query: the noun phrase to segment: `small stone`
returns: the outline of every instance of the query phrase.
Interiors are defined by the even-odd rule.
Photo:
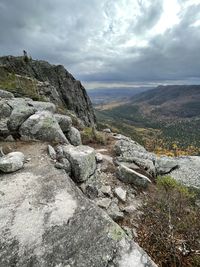
[[[48,153],[51,159],[55,160],[56,158],[56,152],[54,148],[50,145],[48,145]]]
[[[116,189],[115,187],[114,193],[118,199],[122,201],[122,202],[126,202],[126,194],[127,194],[125,190],[124,191],[121,187],[117,187]]]
[[[135,212],[137,209],[137,207],[133,205],[131,205],[124,207],[123,211],[124,210],[126,213],[130,213],[130,214]]]
[[[99,199],[97,202],[97,205],[102,208],[108,209],[108,208],[111,203],[111,202],[110,198],[101,198],[103,199]]]
[[[55,150],[56,150],[58,160],[63,158],[64,156],[63,150],[62,146],[58,145],[60,146],[57,146]]]
[[[69,174],[71,174],[71,165],[69,161],[65,158],[61,158],[59,162],[56,162],[55,167],[58,169],[63,169]]]
[[[100,189],[103,194],[107,196],[112,196],[112,193],[111,186],[107,185],[108,186],[102,186],[101,189]]]
[[[0,171],[7,173],[14,172],[22,168],[24,164],[25,158],[23,153],[19,152],[12,152],[0,158]]]
[[[97,163],[101,163],[103,161],[103,157],[101,153],[96,153],[96,159]]]
[[[118,206],[116,201],[112,201],[111,205],[109,207],[108,211],[107,211],[109,216],[115,221],[118,221],[123,219],[124,217],[124,213],[121,211],[120,210]]]
[[[94,185],[86,185],[84,193],[91,199],[94,199],[98,197],[99,193],[98,188]]]
[[[107,133],[111,133],[112,132],[111,129],[107,128],[103,129],[103,132]]]

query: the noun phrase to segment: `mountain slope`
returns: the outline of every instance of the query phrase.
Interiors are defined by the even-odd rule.
[[[192,85],[190,86],[160,86],[154,89],[144,92],[133,97],[128,103],[108,110],[98,110],[97,114],[101,123],[105,123],[118,128],[123,133],[133,137],[134,133],[129,126],[143,128],[149,132],[149,138],[142,133],[138,140],[142,139],[149,149],[155,150],[156,147],[166,149],[172,151],[175,143],[178,147],[185,150],[191,147],[195,147],[195,154],[199,154],[200,142],[200,85]],[[116,122],[120,122],[120,125],[116,125]],[[155,129],[155,134],[151,131]],[[154,136],[152,139],[152,133]]]
[[[200,115],[200,85],[188,85],[190,86],[182,85],[173,85],[171,86],[160,86],[150,91],[145,92],[138,95],[132,98],[131,104],[139,106],[141,111],[145,114],[145,110],[149,112],[150,114],[159,116],[183,118],[189,118],[194,117]]]
[[[85,125],[90,125],[95,123],[95,117],[92,105],[85,89],[80,82],[75,79],[62,65],[52,65],[45,61],[33,60],[30,58],[20,57],[6,56],[4,57],[0,57],[0,88],[8,90],[12,92],[17,96],[26,96],[35,99],[41,99],[53,102],[61,109],[66,109],[71,110],[82,120]]]

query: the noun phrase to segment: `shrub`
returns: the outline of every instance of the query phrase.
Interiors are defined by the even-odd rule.
[[[145,203],[141,209],[142,212],[140,225],[138,231],[138,241],[143,248],[149,253],[158,265],[163,267],[167,266],[176,267],[183,266],[181,267],[190,266],[200,266],[200,257],[199,253],[200,245],[200,208],[195,203],[195,194],[186,187],[175,181],[172,177],[167,176],[157,179],[157,187],[153,187],[147,195]]]
[[[85,127],[81,133],[82,140],[83,144],[87,145],[88,144],[97,144],[106,145],[107,141],[106,133],[100,132],[95,129],[96,128],[90,127],[86,127],[86,129]]]

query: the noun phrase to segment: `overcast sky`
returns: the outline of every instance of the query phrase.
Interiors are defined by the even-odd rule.
[[[1,55],[21,55],[24,48],[33,58],[46,60],[56,64],[63,64],[76,78],[81,80],[86,88],[101,87],[111,87],[147,85],[152,85],[169,83],[173,84],[200,83],[200,0],[30,0],[0,0],[0,47]]]

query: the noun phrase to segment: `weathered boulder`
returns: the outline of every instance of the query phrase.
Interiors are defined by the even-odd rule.
[[[60,114],[56,114],[54,115],[63,132],[65,133],[69,131],[71,129],[72,125],[72,120],[69,116]]]
[[[118,178],[122,181],[126,183],[128,183],[132,184],[136,186],[143,187],[143,188],[147,187],[150,182],[151,184],[151,180],[147,177],[129,168],[122,164],[120,164],[117,171]]]
[[[42,155],[44,161],[37,161],[41,156],[41,147],[44,152],[46,147],[35,143],[32,147],[27,150],[32,152],[32,161],[27,164],[25,168],[14,174],[5,174],[1,175],[0,184],[0,237],[0,266],[5,267],[16,266],[25,267],[29,266],[36,267],[62,267],[66,266],[75,267],[111,267],[115,266],[124,267],[154,267],[156,266],[142,249],[127,237],[123,230],[106,215],[106,213],[99,208],[85,197],[78,188],[63,170],[55,169],[48,156]]]
[[[5,99],[1,100],[0,101],[0,136],[1,136],[5,137],[9,135],[9,130],[7,124],[9,117],[12,111],[11,107],[10,107]]]
[[[142,146],[136,142],[128,138],[129,139],[121,139],[116,142],[115,145],[114,149],[117,156],[127,157],[128,158],[134,156],[136,155],[134,154],[138,152],[143,153],[147,153],[146,149]]]
[[[61,129],[58,123],[54,117],[53,114],[47,111],[38,111],[33,115],[28,118],[21,126],[19,130],[20,136],[21,134],[21,139],[26,140],[32,140],[30,139],[36,140],[53,141],[57,142],[68,143],[68,141]]]
[[[23,97],[25,98],[14,98],[7,100],[8,105],[13,109],[18,108],[20,106],[26,106],[30,105],[27,103],[33,102],[33,100],[29,98]]]
[[[155,165],[156,169],[156,173],[159,175],[167,174],[171,172],[173,170],[177,168],[178,168],[178,163],[176,159],[169,157],[162,156],[162,157],[156,159]]]
[[[28,105],[32,107],[38,111],[48,111],[52,113],[55,113],[56,110],[56,106],[52,103],[48,102],[36,101],[30,101],[29,100]]]
[[[14,95],[12,93],[5,90],[0,89],[0,98],[14,98]]]
[[[12,152],[8,154],[1,157],[0,158],[0,171],[5,172],[3,173],[8,173],[17,171],[23,167],[25,158],[23,153],[19,152]]]
[[[154,153],[147,152],[145,148],[136,142],[126,137],[126,138],[122,136],[116,143],[114,149],[117,156],[117,161],[124,163],[134,163],[138,166],[149,175],[154,177],[156,174],[155,162],[157,157]]]
[[[19,128],[25,121],[27,119],[37,111],[32,107],[30,107],[26,105],[19,105],[13,109],[7,124],[10,132],[16,132]]]
[[[63,148],[64,156],[70,161],[71,165],[73,178],[74,178],[76,182],[82,182],[86,180],[92,175],[93,175],[96,169],[96,167],[95,150],[92,148],[88,146],[83,146],[83,145],[75,147],[71,145],[65,145],[67,146],[63,146]]]
[[[78,146],[82,144],[81,136],[79,130],[74,127],[71,127],[67,134],[67,137],[71,144],[75,146]]]

